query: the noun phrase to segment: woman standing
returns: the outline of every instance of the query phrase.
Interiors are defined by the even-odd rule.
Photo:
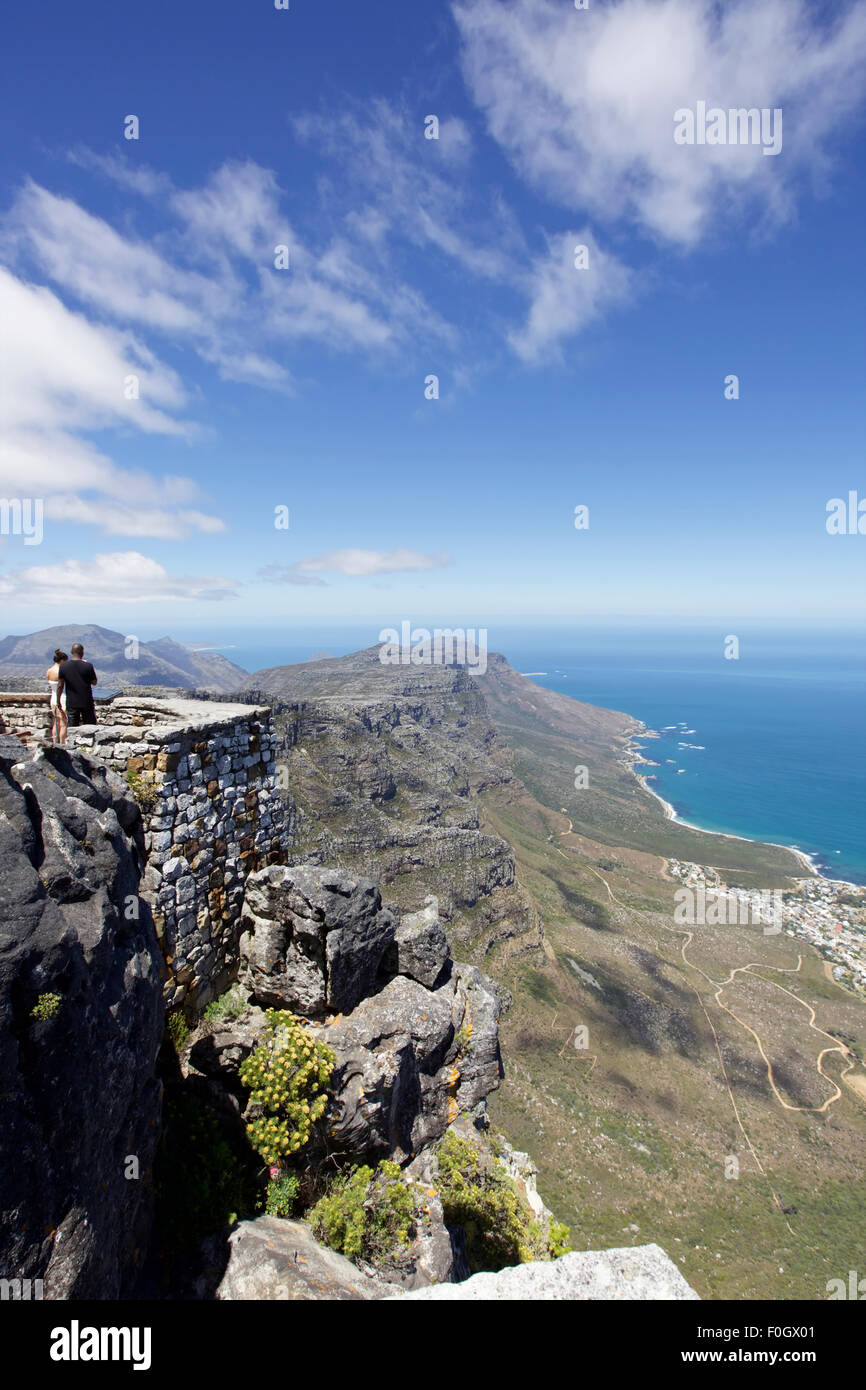
[[[50,727],[52,742],[65,746],[68,726],[66,708],[65,682],[60,678],[59,669],[60,664],[68,659],[67,653],[56,648],[54,655],[54,663],[46,672],[50,693],[51,723]]]

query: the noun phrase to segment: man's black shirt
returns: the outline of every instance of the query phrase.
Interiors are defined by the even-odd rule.
[[[71,658],[59,665],[59,677],[64,681],[67,700],[67,709],[90,710],[93,706],[93,686],[97,680],[93,665],[87,660]]]

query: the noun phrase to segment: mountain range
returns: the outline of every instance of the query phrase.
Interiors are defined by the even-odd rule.
[[[787,848],[700,831],[671,819],[633,774],[632,742],[643,730],[636,719],[540,688],[493,653],[484,676],[454,667],[383,666],[375,648],[348,656],[255,672],[245,694],[266,697],[275,709],[292,861],[341,864],[381,879],[383,898],[404,911],[418,910],[433,893],[455,951],[493,977],[511,1000],[501,1024],[506,1080],[489,1104],[494,1123],[534,1156],[544,1196],[580,1248],[608,1248],[626,1241],[658,1240],[690,1282],[706,1298],[824,1298],[826,1283],[860,1259],[862,1163],[866,1133],[863,1002],[834,982],[818,950],[788,937],[730,923],[677,929],[671,861],[701,865],[729,884],[796,894],[806,866]],[[851,1048],[846,1062],[833,1040]]]
[[[23,636],[10,635],[0,640],[0,678],[23,678],[41,682],[57,648],[68,652],[74,642],[82,642],[87,659],[94,663],[102,686],[156,686],[185,689],[203,687],[218,693],[227,693],[248,679],[248,673],[218,653],[193,650],[165,636],[147,643],[95,624],[63,624]]]
[[[493,977],[508,1007],[500,1024],[505,1080],[490,1102],[491,1118],[538,1166],[540,1191],[579,1249],[607,1249],[652,1241],[668,1251],[689,1283],[706,1299],[817,1299],[861,1260],[863,1154],[866,1150],[866,1023],[863,1000],[839,984],[817,949],[793,937],[723,920],[684,930],[675,919],[676,865],[697,866],[728,884],[797,896],[807,867],[787,848],[701,831],[671,819],[633,773],[635,740],[647,731],[629,714],[594,707],[536,685],[493,653],[483,675],[457,666],[383,666],[377,649],[246,673],[226,660],[165,640],[141,645],[135,683],[208,688],[216,695],[271,705],[285,815],[286,864],[354,872],[380,881],[383,903],[400,917],[436,906],[454,955]],[[0,674],[44,669],[54,645],[80,638],[102,674],[124,672],[122,635],[87,626],[57,628],[0,643]]]

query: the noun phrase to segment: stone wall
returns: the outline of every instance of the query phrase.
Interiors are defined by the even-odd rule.
[[[0,692],[0,734],[12,734],[22,739],[25,743],[36,737],[48,736],[51,718],[49,695],[45,693],[23,692]]]
[[[99,724],[68,731],[68,747],[95,756],[125,775],[143,812],[147,862],[140,893],[150,904],[167,967],[165,994],[167,1007],[193,1012],[224,991],[236,975],[241,908],[247,875],[261,867],[285,861],[283,804],[278,790],[271,714],[268,706],[182,699],[163,700],[117,697],[98,708]],[[31,743],[46,732],[48,701],[46,694],[0,695],[0,716],[9,731],[29,729]]]

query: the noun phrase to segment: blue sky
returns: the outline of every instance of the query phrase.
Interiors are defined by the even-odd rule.
[[[826,502],[866,486],[863,458],[863,110],[866,4],[620,0],[578,11],[564,0],[461,0],[457,6],[293,0],[287,12],[264,0],[71,6],[50,1],[7,19],[0,202],[0,497],[44,499],[43,543],[0,535],[0,600],[4,633],[84,619],[146,635],[353,624],[483,625],[632,618],[862,620],[865,537],[827,535]],[[782,108],[785,140],[778,156],[750,146],[676,146],[673,113],[703,100],[720,107]],[[575,505],[590,507],[589,530],[574,529]],[[725,377],[739,376],[740,399],[725,400]],[[124,139],[126,116],[139,117],[139,139]],[[588,246],[588,269],[574,268],[575,245]],[[290,269],[273,265],[279,245],[289,246]],[[289,529],[274,528],[276,507],[289,508]],[[425,139],[427,116],[439,118],[439,140]],[[439,399],[424,399],[429,375],[439,377]]]

